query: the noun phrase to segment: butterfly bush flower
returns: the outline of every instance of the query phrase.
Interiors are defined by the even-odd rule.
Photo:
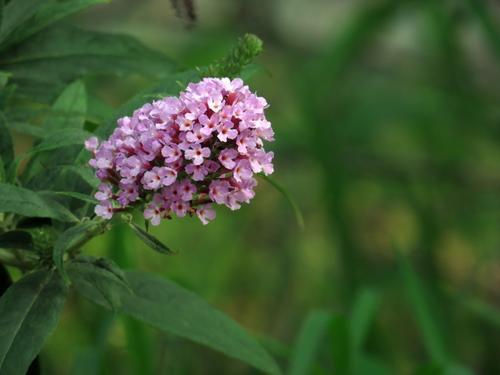
[[[94,168],[101,183],[95,196],[99,202],[94,213],[109,220],[114,213],[142,203],[144,215],[153,225],[157,225],[164,219],[175,216],[196,215],[204,225],[215,218],[213,204],[224,205],[233,210],[240,208],[241,203],[248,203],[255,196],[254,189],[257,184],[254,173],[273,174],[273,152],[265,152],[264,141],[274,141],[274,132],[264,113],[268,105],[265,99],[252,93],[241,79],[215,78],[206,78],[197,83],[191,83],[178,97],[168,97],[144,105],[133,113],[132,117],[123,117],[117,121],[118,126],[108,140],[100,142],[94,137],[87,140],[84,145],[94,156],[88,163]]]

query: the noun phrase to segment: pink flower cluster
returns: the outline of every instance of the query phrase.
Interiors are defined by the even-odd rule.
[[[179,217],[196,214],[204,225],[216,217],[211,203],[224,205],[233,210],[240,208],[242,202],[248,203],[254,196],[254,188],[257,183],[253,177],[254,173],[272,174],[273,170],[273,153],[264,151],[263,141],[273,141],[274,134],[270,123],[265,117],[266,100],[252,93],[241,79],[215,78],[206,78],[197,83],[192,83],[177,97],[168,97],[146,104],[134,112],[132,117],[124,117],[118,120],[118,126],[108,140],[100,143],[94,136],[85,142],[85,147],[94,154],[89,163],[96,171],[96,176],[102,181],[94,197],[100,202],[95,208],[95,214],[109,220],[114,212],[121,211],[133,205],[144,204],[144,217],[157,226],[163,218],[170,218],[173,213]]]

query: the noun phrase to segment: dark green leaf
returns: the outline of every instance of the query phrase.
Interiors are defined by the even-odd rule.
[[[3,8],[3,14],[0,32],[0,45],[4,44],[11,33],[17,28],[34,15],[43,4],[43,2],[39,0],[10,0]]]
[[[55,0],[50,1],[45,1],[31,18],[26,20],[23,25],[17,28],[11,35],[8,42],[8,45],[15,44],[44,29],[57,21],[62,19],[72,14],[80,11],[96,4],[109,2],[106,0],[67,0],[63,1]]]
[[[97,204],[98,202],[96,199],[90,196],[83,194],[75,192],[60,192],[44,191],[40,191],[39,194],[43,196],[47,196],[51,198],[55,198],[58,196],[64,196],[69,197],[85,202],[92,204]]]
[[[174,63],[164,55],[145,46],[135,39],[129,36],[110,34],[92,31],[86,31],[72,27],[55,27],[43,31],[16,47],[14,51],[8,53],[0,62],[2,69],[12,72],[16,80],[42,82],[53,84],[58,81],[68,82],[90,74],[115,74],[119,75],[135,73],[156,77],[169,75],[174,69]]]
[[[0,183],[7,182],[7,179],[5,167],[2,157],[0,155]]]
[[[280,370],[274,361],[261,346],[236,323],[228,317],[212,307],[196,295],[163,278],[139,272],[129,271],[124,273],[133,293],[125,294],[121,296],[122,305],[119,311],[167,332],[180,336],[222,352],[271,374],[279,374]],[[97,304],[106,305],[102,299],[93,299]]]
[[[330,324],[333,318],[332,314],[324,311],[311,311],[308,315],[295,342],[291,359],[289,371],[289,375],[302,375],[311,374],[315,364],[315,362],[320,350],[323,346],[323,342],[329,330]]]
[[[406,294],[413,308],[417,323],[421,331],[423,341],[426,348],[433,361],[440,364],[445,364],[448,359],[445,348],[444,339],[441,335],[437,324],[431,311],[432,311],[427,300],[426,293],[423,286],[408,260],[404,255],[399,254],[399,264],[400,270],[406,290]]]
[[[78,80],[67,86],[56,100],[49,115],[41,126],[49,132],[56,131],[63,129],[82,130],[87,110],[87,96],[85,87],[82,81]]]
[[[28,232],[15,230],[0,234],[0,248],[13,249],[33,250],[33,241],[31,236]]]
[[[68,222],[77,221],[77,218],[61,205],[54,201],[40,195],[33,191],[12,185],[3,183],[0,183],[0,212],[9,212],[29,217],[46,217]]]
[[[368,289],[363,289],[356,298],[350,322],[350,339],[351,349],[353,353],[359,353],[362,349],[362,347],[366,339],[370,325],[372,322],[380,300],[379,296],[375,291]]]
[[[36,126],[28,123],[20,122],[9,122],[7,125],[9,129],[13,130],[20,133],[30,135],[37,138],[42,138],[48,135],[47,134],[40,126]]]
[[[121,306],[123,297],[131,293],[122,271],[110,260],[103,261],[92,257],[80,257],[72,261],[67,264],[67,272],[72,283],[76,290],[81,294],[92,301],[96,301],[115,312]]]
[[[11,286],[0,300],[0,374],[5,375],[24,375],[34,358],[38,355],[48,336],[52,333],[56,326],[65,301],[66,289],[59,274],[53,270],[41,270],[29,274]]]
[[[66,280],[68,278],[64,269],[64,255],[67,250],[76,250],[91,239],[96,236],[104,232],[106,227],[106,223],[102,221],[92,220],[88,220],[69,228],[60,235],[54,244],[53,253],[53,262]]]
[[[48,136],[44,139],[27,153],[26,156],[30,155],[34,155],[45,151],[49,151],[62,148],[67,146],[76,145],[83,145],[84,141],[92,135],[87,132],[82,130],[72,129],[64,129],[53,132],[50,136]]]
[[[156,238],[152,235],[133,223],[130,223],[129,225],[137,236],[147,245],[152,249],[160,253],[165,254],[174,254],[174,252]]]
[[[336,315],[331,322],[331,334],[332,352],[332,356],[335,372],[339,374],[349,374],[353,365],[352,360],[352,354],[350,351],[350,340],[349,323],[346,317],[342,315]]]
[[[0,111],[0,156],[3,160],[5,167],[10,166],[14,158],[14,154],[12,141],[11,136],[6,123],[5,116]]]
[[[293,210],[296,220],[298,226],[302,229],[304,228],[304,221],[302,213],[298,205],[295,200],[286,189],[277,182],[272,178],[264,175],[260,175],[263,179],[269,183],[276,189],[281,193],[288,202]]]

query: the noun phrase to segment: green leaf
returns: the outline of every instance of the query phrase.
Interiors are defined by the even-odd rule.
[[[14,155],[12,139],[6,123],[5,116],[0,112],[0,156],[5,164],[5,166],[10,166],[14,158]]]
[[[22,24],[33,16],[43,4],[43,2],[39,0],[10,0],[3,8],[3,14],[0,32],[0,45],[4,44],[9,35],[17,28],[21,26]]]
[[[268,176],[262,175],[258,175],[273,186],[277,190],[281,193],[290,205],[294,213],[297,224],[300,229],[304,229],[304,219],[301,211],[298,205],[295,200],[287,190],[272,178]]]
[[[62,148],[67,146],[78,145],[83,145],[86,139],[87,139],[92,135],[87,132],[82,130],[72,129],[62,129],[57,131],[52,132],[51,135],[45,138],[38,144],[25,154],[24,156],[34,155],[42,152],[49,151]]]
[[[434,362],[442,365],[448,362],[448,356],[445,349],[444,339],[440,333],[439,327],[432,314],[423,286],[408,260],[404,255],[399,254],[399,267],[408,299],[412,306],[416,321],[421,331],[424,344],[430,356]]]
[[[315,364],[316,359],[322,346],[323,341],[328,333],[331,322],[333,318],[332,314],[324,311],[315,310],[309,313],[305,321],[295,342],[292,354],[290,366],[288,373],[291,375],[302,375],[311,374]]]
[[[67,280],[67,275],[64,269],[64,253],[70,250],[77,250],[87,242],[96,236],[103,233],[106,229],[107,223],[103,221],[89,220],[80,223],[67,229],[59,236],[54,245],[53,252],[53,261],[59,271],[65,280]]]
[[[54,198],[58,196],[64,196],[76,199],[85,202],[92,204],[97,204],[98,202],[96,199],[90,196],[83,194],[75,192],[70,192],[54,191],[56,192],[48,191],[40,191],[39,194],[43,196],[47,196],[50,198]]]
[[[350,329],[349,327],[351,349],[353,353],[360,353],[363,345],[366,340],[367,334],[374,317],[375,313],[380,301],[380,297],[378,293],[369,289],[365,289],[360,292],[355,301],[350,323]]]
[[[33,243],[32,236],[28,232],[15,230],[0,234],[0,248],[9,249],[14,249],[33,250]]]
[[[0,183],[8,181],[7,180],[7,179],[5,167],[2,157],[0,155]]]
[[[67,86],[56,100],[52,107],[50,114],[43,123],[42,127],[49,132],[56,131],[63,129],[75,129],[82,130],[87,110],[87,95],[83,82],[78,80]]]
[[[35,14],[31,18],[26,20],[23,24],[14,31],[9,38],[8,45],[16,44],[26,39],[32,35],[44,29],[54,23],[62,19],[96,4],[105,3],[109,0],[67,0],[63,1],[55,0],[44,2],[37,10]]]
[[[132,292],[120,295],[122,304],[119,311],[151,325],[157,328],[204,345],[247,363],[270,374],[279,374],[280,370],[275,362],[259,344],[236,323],[228,317],[212,307],[196,295],[184,289],[172,282],[157,276],[134,271],[126,271],[125,275]],[[102,298],[94,298],[87,296],[96,303],[106,306]]]
[[[346,317],[342,315],[335,315],[331,323],[331,333],[332,355],[334,365],[335,373],[342,374],[348,374],[351,372],[352,362],[352,354],[350,351],[350,340],[349,323]]]
[[[82,30],[74,27],[60,26],[45,30],[19,45],[0,60],[0,68],[11,72],[15,79],[24,82],[29,81],[42,82],[52,85],[57,82],[70,82],[76,79],[92,74],[113,74],[120,75],[137,73],[142,75],[156,77],[169,75],[175,69],[175,64],[167,57],[160,53],[149,48],[130,36]]]
[[[117,311],[122,304],[122,297],[131,293],[130,289],[121,270],[111,260],[97,259],[93,257],[79,257],[68,263],[67,268],[68,276],[76,290],[81,294],[92,301],[98,301],[107,308]]]
[[[65,301],[66,289],[58,273],[53,270],[41,270],[29,274],[11,286],[0,300],[0,374],[5,375],[24,375],[34,358],[38,355],[47,338],[54,330],[56,326]]]
[[[47,136],[47,135],[46,131],[39,126],[36,126],[28,123],[20,122],[10,122],[6,124],[9,129],[10,129],[20,133],[29,135],[38,138],[43,138]]]
[[[67,222],[72,222],[78,220],[73,214],[57,202],[44,197],[33,191],[12,185],[3,183],[0,183],[0,212],[9,212],[29,217],[45,217]]]
[[[137,236],[147,245],[152,249],[160,253],[164,254],[168,254],[170,255],[175,253],[165,245],[152,235],[141,228],[134,223],[130,223],[129,225]]]

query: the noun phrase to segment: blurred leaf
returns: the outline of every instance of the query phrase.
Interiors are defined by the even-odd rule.
[[[238,359],[271,374],[279,374],[280,370],[273,359],[266,353],[264,349],[235,322],[228,317],[212,307],[199,297],[170,281],[160,277],[134,271],[128,271],[124,273],[133,293],[121,295],[122,306],[119,311],[167,332],[180,336],[222,352],[227,355]],[[105,306],[103,298],[95,298],[94,302]]]
[[[172,60],[160,53],[149,48],[130,36],[82,30],[74,27],[64,27],[58,26],[43,31],[21,44],[0,59],[0,68],[12,72],[15,79],[26,83],[30,81],[47,83],[52,85],[59,81],[68,82],[92,74],[115,74],[120,75],[136,73],[155,77],[168,75],[176,68]]]
[[[354,364],[352,362],[353,357],[350,351],[351,346],[350,341],[349,323],[345,316],[341,315],[335,315],[331,323],[331,333],[332,355],[335,373],[342,374],[349,374]]]
[[[160,253],[170,255],[175,253],[155,237],[149,233],[144,230],[134,223],[130,223],[129,225],[137,236],[147,245],[152,249]]]
[[[16,44],[24,40],[54,23],[72,14],[76,13],[93,5],[110,2],[107,0],[67,0],[63,1],[57,0],[52,0],[50,1],[39,1],[43,4],[38,8],[33,16],[25,21],[21,26],[16,28],[9,38],[8,45]]]
[[[10,249],[14,249],[33,250],[33,242],[32,237],[27,231],[21,231],[15,230],[0,234],[0,248]]]
[[[0,183],[7,182],[6,176],[6,172],[4,163],[2,158],[0,155]]]
[[[45,217],[68,222],[79,221],[73,214],[57,202],[41,196],[36,192],[9,184],[0,183],[0,212],[10,212],[24,216],[31,217]]]
[[[28,123],[18,122],[9,122],[7,125],[9,129],[13,130],[20,133],[25,134],[32,136],[36,138],[42,138],[46,136],[47,136],[46,130],[45,132],[40,126],[36,126]]]
[[[6,167],[10,166],[14,158],[14,154],[12,140],[11,136],[6,123],[5,116],[0,111],[0,156]]]
[[[304,229],[304,221],[302,213],[298,205],[295,200],[287,190],[281,185],[272,178],[268,176],[262,175],[258,175],[270,184],[281,193],[290,205],[294,213],[297,224],[300,229]]]
[[[64,129],[77,129],[82,130],[85,119],[85,115],[87,111],[87,96],[85,87],[82,81],[78,80],[67,86],[56,100],[52,107],[52,110],[41,126],[49,132]]]
[[[107,260],[107,266],[103,266],[103,263],[97,259],[92,257],[79,257],[67,264],[67,272],[70,280],[77,291],[87,298],[94,302],[97,300],[106,307],[114,311],[118,311],[122,304],[122,300],[123,296],[131,293],[129,286],[126,281],[117,275],[117,271],[111,271],[109,265],[113,261]],[[118,266],[113,265],[111,269],[118,269]]]
[[[500,59],[500,31],[498,28],[498,23],[496,23],[491,9],[488,11],[488,3],[481,0],[466,0],[472,10],[474,15],[476,16],[480,26],[485,35],[489,40],[490,44],[498,59]]]
[[[84,166],[73,165],[69,165],[67,166],[62,166],[60,167],[61,171],[69,171],[79,176],[89,184],[89,186],[96,188],[99,183],[99,181],[90,167]]]
[[[445,349],[444,338],[441,336],[438,324],[435,321],[425,293],[424,288],[408,260],[404,255],[399,254],[399,266],[407,296],[412,306],[419,329],[420,328],[424,345],[433,361],[440,364],[445,364],[449,360]]]
[[[13,31],[34,15],[43,4],[43,1],[37,0],[11,0],[3,7],[1,28],[0,31],[0,45],[2,45]]]
[[[353,365],[354,369],[353,372],[358,375],[363,375],[367,374],[374,375],[389,375],[393,373],[393,372],[377,359],[364,354],[357,357]]]
[[[478,317],[492,324],[500,330],[500,310],[492,306],[477,298],[469,297],[460,295],[462,296],[457,297],[457,302],[463,306],[468,310],[473,313]]]
[[[358,295],[355,301],[349,326],[351,349],[352,353],[360,353],[363,345],[365,343],[369,328],[374,318],[375,313],[380,301],[380,297],[378,293],[369,289],[363,289]]]
[[[327,312],[318,310],[309,313],[305,321],[295,342],[291,358],[290,366],[288,372],[291,375],[301,375],[312,374],[316,360],[325,338],[328,333],[333,318],[332,314]]]
[[[24,375],[34,358],[38,355],[48,336],[52,333],[56,326],[65,301],[66,289],[59,274],[53,270],[40,270],[27,275],[10,287],[0,300],[0,374],[5,375]]]
[[[84,221],[76,225],[69,228],[60,235],[59,236],[54,244],[52,257],[55,265],[65,280],[67,280],[67,275],[64,269],[64,253],[68,251],[79,249],[84,244],[94,237],[104,232],[107,224],[106,222],[94,220],[87,220],[89,221]]]

